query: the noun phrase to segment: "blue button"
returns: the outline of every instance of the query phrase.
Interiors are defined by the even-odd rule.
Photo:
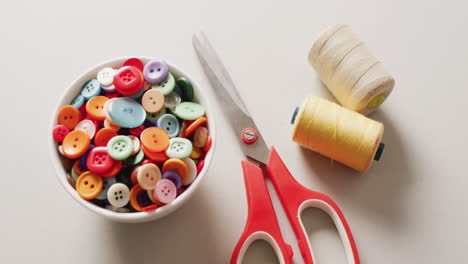
[[[100,94],[101,88],[100,84],[99,83],[96,79],[94,79],[87,81],[82,87],[81,91],[81,95],[86,99],[89,99],[96,96]]]
[[[116,178],[114,177],[107,178],[101,177],[103,181],[103,188],[101,193],[95,199],[99,200],[103,200],[107,199],[107,193],[109,188],[115,183],[116,183]]]
[[[161,128],[165,130],[168,134],[170,138],[177,137],[179,133],[180,129],[179,121],[178,120],[174,115],[170,114],[164,114],[158,120],[157,119],[156,126]]]
[[[109,115],[113,122],[122,127],[129,128],[134,128],[139,126],[143,124],[146,118],[146,113],[143,107],[139,103],[132,99],[124,97],[119,98],[114,98],[112,102],[109,104],[108,109]]]
[[[87,158],[90,152],[94,147],[89,147],[87,151],[80,157],[80,161],[81,165],[82,166],[84,170],[88,170],[87,163]]]
[[[78,109],[79,108],[80,108],[85,101],[85,100],[84,96],[80,95],[79,95],[73,99],[70,104],[71,105]]]
[[[143,88],[141,89],[140,90],[140,91],[136,93],[131,95],[127,95],[126,97],[136,100],[142,97],[144,93],[145,92]]]

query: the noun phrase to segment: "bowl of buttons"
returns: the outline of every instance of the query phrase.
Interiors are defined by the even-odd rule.
[[[208,102],[197,83],[178,67],[161,59],[149,57],[123,57],[110,60],[91,68],[70,84],[59,101],[51,122],[50,133],[50,146],[52,159],[60,182],[67,192],[80,204],[98,214],[115,221],[131,223],[147,222],[167,215],[181,207],[199,188],[212,159],[215,140],[215,126]]]

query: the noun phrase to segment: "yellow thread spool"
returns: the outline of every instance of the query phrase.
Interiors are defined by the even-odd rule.
[[[315,96],[308,96],[305,100],[300,109],[295,112],[292,121],[294,125],[292,139],[299,144],[305,147],[353,168],[359,171],[366,171],[370,166],[374,159],[378,160],[383,150],[384,146],[381,142],[384,129],[383,123],[378,122],[370,119],[361,114],[352,111],[333,103]]]

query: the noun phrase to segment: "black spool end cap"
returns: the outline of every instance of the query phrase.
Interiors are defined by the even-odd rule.
[[[378,148],[375,154],[374,159],[374,160],[379,161],[381,157],[385,147],[385,144],[384,143],[380,143]]]
[[[297,113],[298,115],[299,107],[296,107],[293,114],[291,118],[291,124],[294,124],[296,119]]]

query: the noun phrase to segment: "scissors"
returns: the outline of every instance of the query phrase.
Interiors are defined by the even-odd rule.
[[[248,216],[244,230],[232,254],[230,264],[241,264],[248,246],[256,240],[264,240],[272,246],[280,262],[286,264],[292,263],[293,252],[291,246],[285,243],[281,233],[277,219],[267,187],[264,172],[269,176],[298,241],[298,245],[305,264],[311,264],[315,262],[312,253],[308,237],[300,217],[303,210],[310,207],[315,207],[323,210],[332,218],[340,234],[347,255],[348,263],[359,264],[360,262],[353,236],[342,212],[333,200],[325,195],[306,188],[296,181],[287,168],[274,147],[268,148],[262,136],[239,95],[229,74],[203,32],[193,34],[192,42],[201,64],[230,121],[230,125],[236,134],[240,135],[240,144],[243,151],[246,156],[259,162],[260,167],[246,160],[241,161],[248,202]]]

